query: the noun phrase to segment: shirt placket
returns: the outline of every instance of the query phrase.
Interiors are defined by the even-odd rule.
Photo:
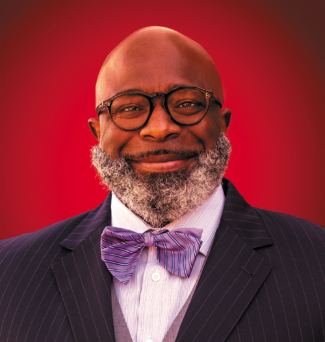
[[[148,248],[148,261],[145,270],[143,278],[143,282],[141,294],[139,310],[138,325],[137,342],[157,342],[157,331],[153,331],[153,324],[158,318],[159,313],[157,309],[160,303],[156,302],[161,298],[160,294],[162,290],[162,284],[161,280],[162,276],[160,265],[156,257],[156,250],[154,246]]]

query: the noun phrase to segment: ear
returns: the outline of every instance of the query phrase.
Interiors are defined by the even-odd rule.
[[[99,119],[97,118],[91,118],[87,120],[91,131],[95,138],[99,141],[100,139],[100,128]]]
[[[226,133],[229,127],[231,119],[231,110],[229,108],[225,108],[221,110],[221,119],[223,123],[224,131],[224,133]]]

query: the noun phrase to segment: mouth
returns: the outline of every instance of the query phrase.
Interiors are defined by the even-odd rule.
[[[190,171],[195,163],[196,158],[199,153],[195,151],[185,152],[158,151],[157,151],[152,152],[148,152],[129,159],[129,161],[134,169],[139,171],[146,172],[154,172],[158,173],[169,172],[174,172],[179,171],[183,169]]]

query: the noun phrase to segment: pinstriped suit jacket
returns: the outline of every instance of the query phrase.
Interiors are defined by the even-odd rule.
[[[286,215],[254,208],[247,204],[229,180],[223,180],[226,199],[223,215],[211,251],[188,309],[181,325],[176,342],[232,341],[293,341],[324,341],[325,301],[325,233],[324,228],[304,220]],[[37,342],[114,341],[114,333],[111,302],[111,277],[100,257],[100,236],[104,227],[110,224],[110,194],[103,204],[96,209],[53,225],[33,233],[23,235],[0,242],[0,341]]]

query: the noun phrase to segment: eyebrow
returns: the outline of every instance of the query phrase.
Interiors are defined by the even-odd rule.
[[[117,92],[116,94],[111,97],[113,97],[120,94],[129,93],[133,93],[138,92],[148,94],[152,94],[147,92],[143,89],[139,88],[131,88],[133,89],[128,89],[124,91]],[[166,92],[166,93],[173,89],[177,87],[192,87],[197,85],[181,84],[173,84],[169,86],[167,91]],[[154,93],[156,92],[151,92]]]

